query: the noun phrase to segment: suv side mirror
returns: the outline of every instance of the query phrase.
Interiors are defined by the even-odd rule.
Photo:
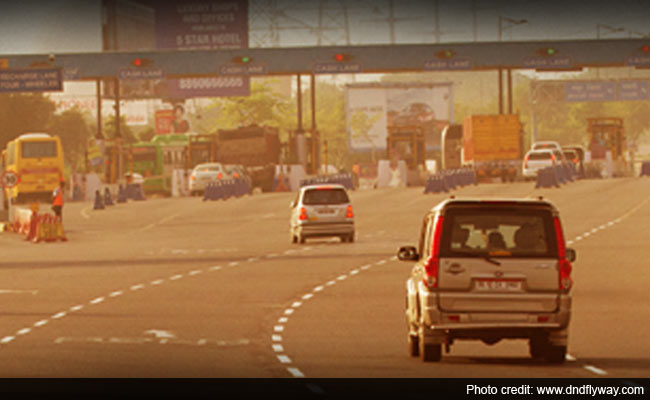
[[[397,255],[399,260],[404,261],[415,261],[419,260],[419,256],[415,247],[411,246],[402,246],[399,250]]]
[[[569,262],[573,262],[576,260],[577,256],[577,255],[575,250],[571,248],[567,248],[566,251],[566,258]]]

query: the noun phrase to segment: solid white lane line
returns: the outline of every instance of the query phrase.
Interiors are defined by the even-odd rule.
[[[190,271],[189,274],[190,276],[194,276],[202,273],[202,271],[200,270],[192,270],[194,271]]]
[[[278,319],[278,323],[284,323],[288,322],[288,318],[286,317],[282,317]]]
[[[123,294],[123,292],[118,290],[119,291],[115,291],[109,294],[110,297],[115,297],[119,296]]]
[[[322,285],[320,286],[318,286],[313,289],[313,292],[318,292],[323,290],[325,288]]]
[[[303,378],[304,376],[304,375],[299,369],[295,368],[287,368],[288,372],[293,376],[297,378]]]
[[[0,343],[5,344],[10,342],[16,338],[13,336],[7,336],[1,339],[0,338]]]
[[[138,285],[134,285],[130,287],[130,290],[134,291],[139,290],[144,288],[144,285],[142,284],[136,284]]]
[[[61,312],[60,312],[50,317],[53,319],[58,319],[64,317],[67,313],[63,311]]]
[[[239,265],[239,262],[235,261],[232,262],[231,263],[230,261],[229,266],[234,266],[232,267]]]
[[[306,295],[302,296],[302,299],[307,300],[313,297],[313,294],[311,293],[307,293],[309,294],[304,294]]]
[[[71,312],[75,312],[80,310],[83,309],[84,306],[82,305],[75,305],[77,306],[72,306],[70,309]]]
[[[283,352],[284,350],[283,346],[280,344],[273,344],[272,347],[275,352]]]
[[[31,328],[23,328],[16,332],[16,335],[23,335],[28,333],[31,332]]]
[[[584,368],[589,371],[598,375],[607,375],[608,373],[606,371],[591,365],[585,365]]]
[[[216,271],[221,269],[221,266],[212,266],[214,267],[210,267],[209,270],[212,271]]]
[[[291,359],[288,356],[284,355],[278,355],[277,357],[280,362],[285,364],[289,364],[291,363]]]
[[[284,326],[280,325],[276,325],[275,327],[274,325],[274,331],[277,332],[283,332],[284,330]]]
[[[297,308],[301,306],[302,304],[302,302],[298,301],[297,301],[293,303],[292,306],[293,308]]]
[[[50,321],[46,320],[41,320],[36,322],[32,325],[35,327],[40,327],[45,325]]]
[[[104,297],[99,297],[94,299],[88,302],[91,304],[98,304],[102,302],[103,300],[104,302]]]
[[[157,279],[159,280],[155,280],[150,283],[153,285],[159,285],[163,283],[163,280],[161,279]]]
[[[177,280],[183,277],[183,275],[182,274],[179,274],[172,276],[168,279],[173,280]]]
[[[293,314],[294,310],[295,309],[288,308],[290,309],[286,309],[284,312],[285,315],[289,315]]]
[[[282,336],[280,335],[272,335],[272,341],[278,341],[276,342],[282,341]]]

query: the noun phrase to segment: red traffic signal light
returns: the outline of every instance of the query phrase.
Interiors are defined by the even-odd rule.
[[[232,60],[233,63],[240,64],[244,64],[249,63],[253,60],[248,56],[237,56],[239,57],[234,57]]]
[[[153,64],[152,60],[144,58],[139,58],[139,57],[132,60],[132,65],[136,67],[148,67],[152,65]]]
[[[352,60],[352,56],[350,54],[338,53],[333,56],[334,60],[338,62],[347,62]]]
[[[557,49],[553,48],[542,48],[537,51],[538,55],[548,57],[554,56],[558,53]]]
[[[449,59],[454,57],[456,53],[451,50],[441,50],[436,53],[436,57],[438,58],[445,59]]]

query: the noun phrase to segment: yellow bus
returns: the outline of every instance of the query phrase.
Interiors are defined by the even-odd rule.
[[[60,138],[44,133],[26,133],[8,143],[6,148],[2,153],[2,166],[4,170],[15,172],[19,177],[19,183],[14,187],[5,191],[5,198],[11,198],[14,203],[24,203],[34,201],[50,202],[52,198],[52,193],[59,185],[64,173],[64,156]]]

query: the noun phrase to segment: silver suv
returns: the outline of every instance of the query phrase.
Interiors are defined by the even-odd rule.
[[[292,243],[304,243],[307,237],[327,237],[335,236],[340,237],[342,242],[353,242],[355,234],[353,209],[346,191],[342,185],[334,184],[312,185],[302,187],[298,193],[296,198],[291,204],[292,211],[290,223],[290,234]]]
[[[410,356],[420,356],[423,361],[440,361],[443,347],[447,353],[455,340],[480,340],[491,346],[503,339],[528,339],[532,357],[554,363],[564,362],[566,354],[571,305],[571,264],[576,258],[575,250],[566,248],[558,211],[552,204],[542,199],[486,200],[462,200],[453,198],[441,202],[424,216],[418,247],[406,246],[399,249],[398,256],[400,260],[417,261],[407,282],[406,313]]]

